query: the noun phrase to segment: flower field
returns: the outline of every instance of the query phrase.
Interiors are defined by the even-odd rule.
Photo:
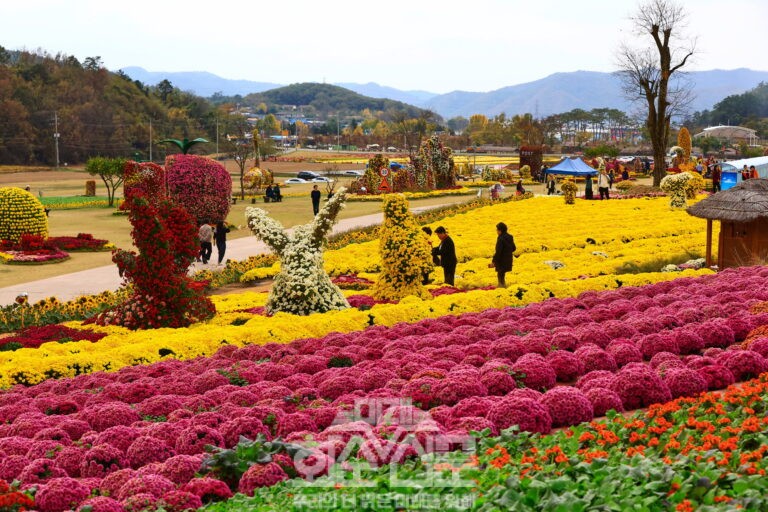
[[[456,242],[458,261],[456,285],[461,288],[476,288],[495,283],[495,270],[487,268],[492,255],[496,236],[494,225],[501,221],[509,225],[518,248],[514,271],[509,280],[512,285],[525,286],[544,283],[563,283],[571,279],[619,274],[624,267],[660,260],[654,271],[659,271],[666,262],[665,257],[682,256],[683,261],[702,255],[704,251],[706,221],[688,216],[684,211],[670,211],[667,199],[632,199],[617,201],[581,201],[567,209],[559,197],[537,197],[484,207],[434,222],[432,226],[443,225]],[[351,244],[341,249],[324,252],[325,269],[330,275],[357,274],[370,279],[381,270],[377,247],[378,239],[363,243]],[[271,277],[279,273],[279,262],[270,267],[255,269],[242,276],[244,281]],[[560,261],[565,265],[557,270],[545,262]]]
[[[193,510],[208,504],[209,510],[407,510],[592,509],[692,510],[696,507],[759,509],[768,505],[762,483],[768,359],[768,268],[660,272],[662,266],[703,253],[704,222],[669,208],[664,198],[565,204],[558,198],[537,198],[479,208],[440,220],[457,243],[459,290],[432,285],[430,298],[407,297],[396,303],[376,302],[368,290],[344,290],[351,308],[303,317],[281,313],[265,316],[266,294],[249,292],[211,297],[218,313],[212,320],[176,329],[133,330],[78,321],[27,329],[0,340],[0,483],[19,480],[20,489],[0,487],[0,500],[35,487],[35,509],[44,512],[84,511]],[[377,241],[350,244],[324,253],[327,273],[357,286],[376,281],[379,270]],[[519,251],[508,289],[492,289],[496,274],[488,267],[499,220],[509,224]]]
[[[238,348],[229,345],[210,358],[162,362],[62,380],[50,379],[33,387],[16,387],[0,395],[0,451],[0,478],[38,485],[37,506],[42,510],[62,510],[60,498],[65,488],[66,503],[82,503],[94,490],[128,506],[137,494],[153,503],[180,495],[194,504],[213,493],[223,498],[238,490],[251,494],[264,483],[246,470],[234,484],[216,465],[207,475],[197,475],[208,445],[232,449],[241,436],[284,439],[308,447],[311,460],[298,465],[299,474],[320,476],[361,437],[357,455],[373,466],[414,458],[433,439],[486,430],[493,436],[511,427],[547,435],[553,428],[587,422],[611,409],[629,410],[717,389],[766,371],[767,342],[754,341],[747,350],[737,346],[752,330],[768,322],[768,314],[748,309],[768,299],[767,270],[756,267],[695,278],[686,278],[640,287],[582,294],[577,298],[548,300],[521,308],[500,308],[385,327],[372,327],[360,332]],[[365,422],[354,413],[361,403],[389,403],[390,408],[364,414]],[[289,477],[277,463],[267,481],[275,483]],[[395,405],[407,398],[414,405]]]

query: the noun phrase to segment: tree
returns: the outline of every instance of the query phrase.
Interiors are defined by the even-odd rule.
[[[93,57],[86,57],[84,61],[83,66],[86,70],[91,71],[96,71],[102,68],[103,64],[100,56]]]
[[[665,153],[670,133],[670,122],[673,115],[681,114],[691,100],[691,89],[681,80],[670,81],[673,75],[681,70],[695,52],[695,40],[687,40],[682,34],[688,16],[683,7],[671,0],[650,0],[640,6],[632,18],[634,29],[641,35],[650,36],[654,45],[636,49],[625,42],[620,46],[617,57],[619,70],[625,96],[630,100],[646,102],[647,108],[646,125],[653,150],[654,160],[653,184],[658,187],[666,172]]]
[[[108,205],[113,207],[115,191],[122,185],[124,178],[124,171],[126,160],[121,158],[109,158],[95,157],[88,160],[85,168],[88,173],[92,175],[98,175],[104,183],[107,190],[108,198]]]
[[[165,79],[158,83],[156,87],[159,95],[161,99],[164,103],[168,101],[169,98],[172,94],[175,88],[169,80]]]

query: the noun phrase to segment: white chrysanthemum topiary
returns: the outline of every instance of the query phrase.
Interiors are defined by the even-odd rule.
[[[266,312],[271,313],[282,312],[300,315],[305,315],[349,308],[349,304],[338,287],[333,284],[323,268],[323,251],[322,244],[326,236],[330,231],[346,199],[346,189],[342,188],[324,206],[310,224],[295,227],[292,234],[286,233],[282,225],[268,216],[267,212],[258,208],[246,208],[247,222],[254,235],[264,241],[280,258],[280,273],[276,276],[266,304]]]
[[[28,191],[15,187],[1,187],[0,192],[0,240],[10,240],[16,243],[23,234],[41,235],[44,239],[48,237],[48,222],[44,207],[36,197]]]

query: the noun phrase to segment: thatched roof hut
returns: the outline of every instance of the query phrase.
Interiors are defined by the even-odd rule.
[[[721,225],[718,249],[718,268],[741,266],[765,262],[768,255],[768,179],[750,179],[731,188],[717,193],[688,208],[687,211],[690,215],[707,219],[707,266],[711,262],[711,228],[713,220],[721,220]]]
[[[727,190],[719,192],[707,198],[688,208],[687,211],[690,215],[702,218],[735,222],[750,222],[762,217],[768,217],[768,179],[752,179],[743,182]]]

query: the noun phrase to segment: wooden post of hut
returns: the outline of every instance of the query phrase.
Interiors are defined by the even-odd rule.
[[[707,266],[711,265],[712,220],[720,220],[717,265],[719,269],[764,264],[768,261],[768,179],[749,179],[727,190],[716,193],[692,206],[686,210],[690,215],[707,219]]]

